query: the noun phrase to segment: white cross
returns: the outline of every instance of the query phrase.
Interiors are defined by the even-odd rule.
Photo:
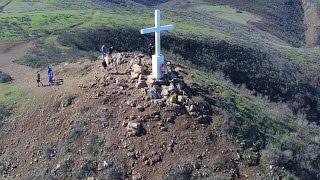
[[[161,76],[160,70],[161,66],[164,62],[164,58],[161,53],[161,39],[160,37],[161,31],[169,31],[174,29],[175,28],[173,25],[169,25],[161,26],[160,23],[161,21],[160,10],[155,10],[155,27],[143,29],[141,29],[141,34],[155,33],[155,54],[152,58],[152,63],[153,75],[156,79],[160,79],[162,75]]]

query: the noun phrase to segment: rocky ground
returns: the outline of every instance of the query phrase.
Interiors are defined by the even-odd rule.
[[[100,69],[101,60],[70,64],[65,64],[54,67],[58,77],[65,79],[65,83],[44,96],[47,100],[34,105],[34,110],[30,111],[11,125],[3,129],[0,138],[0,173],[4,179],[131,179],[135,180],[144,179],[259,179],[259,174],[254,164],[259,155],[253,151],[248,154],[236,147],[225,131],[223,116],[215,103],[219,96],[214,89],[205,89],[190,83],[190,69],[174,64],[174,76],[167,82],[156,83],[149,75],[151,70],[150,59],[142,54],[123,53],[118,74],[114,69],[110,69],[106,72]],[[208,91],[206,98],[199,95],[199,91]],[[82,69],[80,77],[74,73]]]

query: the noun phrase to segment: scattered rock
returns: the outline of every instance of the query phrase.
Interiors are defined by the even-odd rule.
[[[122,127],[126,127],[128,124],[128,122],[123,121],[122,126]]]
[[[161,95],[165,97],[168,96],[169,96],[169,86],[162,86],[162,88]]]
[[[142,180],[142,175],[141,177],[140,173],[134,173],[132,176],[132,180]]]
[[[141,134],[143,130],[143,127],[141,123],[137,122],[129,122],[127,126],[127,131],[129,136],[136,136]]]
[[[177,94],[174,94],[170,96],[168,100],[170,104],[177,104],[178,100],[178,98]]]
[[[202,115],[198,117],[197,118],[198,122],[201,124],[210,124],[212,122],[212,118],[210,116],[206,115]]]
[[[139,75],[143,73],[144,69],[143,71],[143,66],[137,65],[139,64],[135,64],[133,65],[132,66],[131,78],[133,79],[135,79],[139,78]]]
[[[160,155],[158,154],[157,154],[153,156],[150,162],[150,165],[153,165],[157,163],[162,161],[162,159]]]
[[[143,112],[145,109],[145,107],[141,105],[138,105],[137,108],[140,112]]]
[[[128,100],[127,103],[128,106],[131,107],[135,107],[136,105],[136,103],[134,101],[130,100]]]
[[[136,88],[141,89],[147,87],[148,87],[148,86],[145,80],[141,80],[137,82],[136,87]]]
[[[189,115],[194,116],[196,116],[197,115],[196,110],[197,112],[196,106],[193,104],[186,106],[187,112],[188,110]]]

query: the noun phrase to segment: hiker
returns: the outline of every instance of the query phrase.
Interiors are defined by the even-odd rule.
[[[166,70],[167,68],[165,63],[163,63],[160,68],[160,70],[162,77],[166,74]]]
[[[103,72],[107,72],[107,63],[104,59],[102,62],[101,72],[102,71]]]
[[[41,83],[42,88],[44,85],[41,81],[41,78],[40,73],[41,72],[37,71],[37,84],[39,88]]]
[[[48,65],[47,76],[48,74],[48,84],[49,86],[53,85],[54,81],[53,83],[53,72],[52,67],[51,69]]]
[[[112,64],[112,54],[114,50],[113,47],[110,47],[108,51],[108,56],[106,57],[107,59],[107,63],[109,66],[111,62]]]
[[[154,46],[150,43],[148,46],[148,54],[150,57],[151,58],[152,58]]]
[[[115,65],[116,73],[118,73],[119,69],[120,65],[121,66],[122,59],[122,55],[123,54],[119,53],[117,58],[116,59]]]
[[[113,46],[111,46],[108,51],[108,55],[110,58],[114,50]]]
[[[175,77],[174,71],[174,67],[169,60],[166,65],[167,72],[166,73],[169,77],[171,79]]]
[[[102,45],[102,46],[100,50],[103,58],[104,60],[107,54],[107,50],[105,46],[106,45]]]

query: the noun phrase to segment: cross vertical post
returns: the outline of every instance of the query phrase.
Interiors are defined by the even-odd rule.
[[[161,68],[164,64],[164,57],[161,53],[161,31],[166,31],[173,30],[175,27],[172,25],[161,26],[161,17],[160,10],[155,10],[155,26],[151,28],[141,29],[141,34],[155,33],[155,55],[152,56],[152,75],[158,80],[162,78],[163,76],[163,74],[161,72]]]
[[[155,10],[155,28],[157,29],[155,33],[155,42],[156,46],[155,49],[155,55],[160,56],[161,54],[161,41],[160,32],[159,28],[160,28],[161,15],[159,10]]]

